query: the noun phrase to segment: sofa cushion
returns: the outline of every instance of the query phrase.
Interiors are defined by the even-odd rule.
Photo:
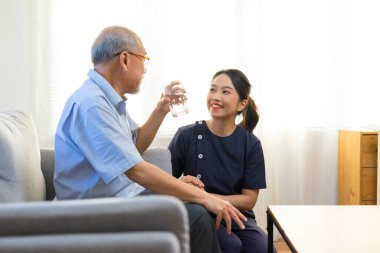
[[[39,200],[45,200],[45,183],[41,169],[40,153],[36,130],[32,117],[27,112],[13,111],[0,111],[0,198],[0,202],[13,202]]]

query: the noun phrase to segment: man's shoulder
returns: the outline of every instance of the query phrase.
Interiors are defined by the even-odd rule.
[[[76,122],[85,114],[88,113],[91,108],[98,109],[102,107],[107,109],[109,106],[107,103],[106,99],[98,89],[96,85],[92,85],[86,81],[86,82],[71,95],[66,102],[61,116],[60,121],[58,128],[63,127],[63,123],[70,119]]]
[[[95,105],[99,105],[99,103],[105,102],[105,97],[103,93],[101,91],[98,86],[89,81],[86,81],[83,85],[74,92],[68,101],[69,103],[74,104],[78,107],[89,108],[93,107]]]
[[[83,101],[84,100],[89,99],[103,95],[99,87],[89,80],[86,80],[82,85],[82,86],[77,89],[73,94],[72,97],[77,100],[79,101]]]

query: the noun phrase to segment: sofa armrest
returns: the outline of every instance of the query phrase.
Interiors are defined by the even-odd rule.
[[[53,182],[55,161],[54,158],[54,150],[52,149],[40,149],[41,159],[41,169],[44,177],[46,188],[46,200],[53,200],[55,197],[55,191]]]
[[[181,201],[173,197],[156,195],[132,198],[113,198],[55,201],[16,203],[8,203],[0,206],[0,237],[7,236],[27,236],[75,234],[127,232],[144,232],[148,231],[155,232],[161,231],[171,233],[175,235],[179,242],[181,253],[185,253],[189,252],[189,231],[187,213],[185,206]],[[143,237],[142,244],[150,238]]]

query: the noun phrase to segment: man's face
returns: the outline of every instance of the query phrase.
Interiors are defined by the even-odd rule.
[[[142,80],[146,71],[146,67],[145,65],[149,59],[146,55],[145,49],[143,45],[142,44],[133,52],[128,53],[128,60],[130,61],[129,68],[129,83],[128,81],[130,91],[127,93],[133,94],[137,93],[139,91]]]

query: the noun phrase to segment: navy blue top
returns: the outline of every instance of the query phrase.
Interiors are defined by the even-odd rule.
[[[194,124],[185,126],[178,129],[169,146],[172,157],[172,165],[173,175],[178,178],[183,174],[188,175],[197,176],[205,185],[205,189],[207,192],[225,195],[241,194],[241,189],[259,189],[266,188],[265,168],[263,152],[260,140],[254,135],[238,125],[232,134],[226,137],[220,137],[213,134],[209,129],[205,121],[199,121]]]

